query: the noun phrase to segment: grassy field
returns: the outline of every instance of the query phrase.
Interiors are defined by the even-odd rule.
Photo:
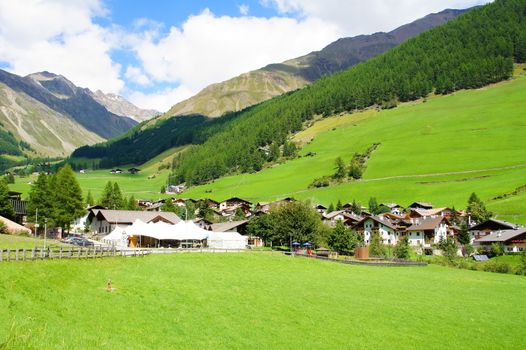
[[[139,258],[116,258],[87,261],[45,261],[0,264],[0,348],[13,349],[204,349],[295,349],[359,348],[364,349],[453,349],[518,349],[526,346],[523,326],[526,322],[525,277],[459,270],[435,266],[404,268],[386,268],[351,266],[259,253],[245,254],[188,254]],[[110,294],[104,289],[110,277],[116,290]]]
[[[30,249],[36,247],[44,247],[44,240],[40,238],[36,238],[12,235],[0,234],[0,249]],[[56,246],[71,246],[60,242],[55,240],[47,239],[46,245],[51,247]]]
[[[520,141],[526,139],[526,100],[523,95],[526,90],[526,77],[518,77],[513,80],[475,91],[463,91],[447,96],[432,97],[425,102],[406,104],[395,109],[378,112],[373,110],[321,120],[295,137],[296,141],[307,142],[301,152],[302,157],[253,174],[247,174],[227,177],[210,184],[191,189],[183,195],[190,197],[212,197],[219,200],[232,196],[239,196],[254,200],[271,200],[291,196],[301,199],[309,199],[326,204],[340,200],[347,202],[355,198],[365,204],[372,195],[380,201],[391,201],[406,205],[415,200],[431,201],[436,205],[464,207],[471,192],[476,191],[496,213],[525,222],[526,204],[523,192],[500,201],[491,199],[510,192],[526,184],[526,151]],[[368,162],[363,180],[322,189],[308,189],[309,184],[317,177],[333,174],[335,158],[339,156],[349,162],[354,152],[361,152],[374,143],[381,143]],[[304,156],[315,152],[315,156]]]

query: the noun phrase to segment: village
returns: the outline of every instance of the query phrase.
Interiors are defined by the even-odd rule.
[[[248,249],[272,247],[272,243],[251,233],[250,222],[262,216],[269,215],[273,210],[296,202],[295,198],[286,198],[272,202],[253,202],[235,197],[220,201],[209,199],[200,200],[177,198],[154,200],[137,200],[137,210],[114,210],[98,205],[88,207],[85,215],[76,219],[68,233],[63,233],[50,227],[43,234],[48,238],[61,239],[75,244],[74,238],[82,238],[76,243],[84,245],[100,244],[121,249],[134,248],[173,248],[188,249],[199,248]],[[405,207],[395,203],[381,203],[372,211],[353,202],[344,204],[338,203],[337,210],[323,205],[310,205],[324,226],[333,229],[340,223],[360,237],[360,246],[367,247],[372,243],[374,235],[378,235],[381,245],[394,246],[404,240],[420,255],[442,255],[438,245],[449,238],[457,242],[459,256],[489,252],[498,244],[504,253],[519,253],[525,249],[526,229],[519,225],[491,218],[477,223],[468,212],[446,207],[436,208],[430,203],[414,202]],[[6,223],[8,232],[34,235],[37,226],[27,221],[27,202],[21,199],[21,193],[11,191],[8,196],[15,211],[15,220],[0,219]],[[286,248],[291,249],[306,244],[310,247],[315,242],[295,242],[289,241]],[[470,242],[461,242],[460,235],[466,230]],[[463,251],[461,243],[473,246],[473,251]],[[312,248],[327,249],[320,246]]]

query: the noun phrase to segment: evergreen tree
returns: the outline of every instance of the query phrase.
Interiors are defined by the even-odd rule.
[[[109,209],[113,209],[113,200],[114,196],[113,195],[113,191],[114,187],[112,182],[108,181],[104,188],[100,201],[100,205]]]
[[[369,246],[369,252],[371,256],[376,257],[385,257],[386,255],[386,249],[384,244],[383,243],[379,233],[375,230],[372,234],[372,237],[371,242]]]
[[[71,167],[67,164],[56,173],[55,194],[54,198],[56,205],[53,212],[53,220],[56,225],[68,231],[72,221],[80,217],[85,214],[85,210],[83,202],[82,193],[80,186]]]
[[[138,211],[139,209],[138,203],[137,202],[134,196],[135,195],[131,195],[128,201],[127,209],[130,210],[134,211]],[[169,202],[171,202],[170,200]]]
[[[280,156],[280,148],[278,143],[274,142],[273,142],[270,147],[269,152],[269,157],[268,157],[270,162],[273,162],[278,160]]]
[[[491,218],[492,213],[486,209],[485,205],[475,193],[472,193],[468,201],[468,205],[467,210],[471,217],[475,222],[480,223],[485,221]]]
[[[372,215],[376,215],[378,214],[380,209],[376,199],[375,197],[371,197],[369,201],[369,210]]]
[[[234,220],[238,221],[245,220],[246,218],[246,216],[244,212],[241,208],[237,208],[234,216]]]
[[[177,211],[177,206],[175,206],[171,200],[167,200],[161,207],[161,210],[164,212],[171,212],[176,213]]]
[[[341,157],[338,157],[335,161],[335,169],[334,178],[338,179],[342,179],[345,177],[346,173],[345,163]]]
[[[88,192],[86,198],[86,205],[89,207],[95,205],[95,202],[92,195],[91,190],[88,190]]]
[[[356,215],[361,215],[362,210],[361,205],[361,204],[356,202],[356,200],[353,200],[351,207],[351,211]]]
[[[336,205],[336,210],[339,211],[343,209],[343,206],[341,201],[339,200],[341,199],[339,199]]]
[[[113,186],[112,198],[113,206],[109,209],[114,209],[119,210],[124,208],[125,204],[125,202],[121,191],[119,186],[117,182],[115,182]]]
[[[330,203],[328,208],[327,211],[329,213],[333,212],[334,210],[335,212],[335,208],[333,204],[334,203]]]
[[[458,242],[463,245],[467,245],[471,243],[471,239],[467,222],[463,222],[460,227],[461,229],[458,235]]]
[[[44,173],[40,173],[37,179],[33,184],[29,193],[29,200],[27,206],[28,218],[29,222],[38,223],[42,229],[44,226],[45,218],[48,219],[48,224],[53,225],[49,220],[53,220],[53,213],[56,206],[56,202],[54,199],[54,193],[51,189],[50,181],[53,176],[49,176]],[[38,210],[38,222],[35,222],[37,208]]]
[[[10,200],[9,195],[9,191],[8,186],[5,180],[6,179],[0,178],[0,216],[13,220],[15,216],[15,213]]]
[[[393,252],[394,257],[398,258],[399,259],[408,259],[410,256],[410,252],[409,241],[407,235],[405,235],[405,236],[401,238],[397,244],[395,246]]]

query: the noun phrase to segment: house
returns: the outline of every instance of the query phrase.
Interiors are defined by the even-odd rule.
[[[256,214],[257,213],[269,213],[272,208],[279,207],[286,204],[291,203],[297,201],[293,198],[288,197],[283,199],[272,202],[258,202],[255,207]]]
[[[91,231],[97,234],[108,234],[117,226],[123,227],[125,228],[132,225],[137,219],[146,223],[162,221],[171,224],[176,224],[182,220],[174,213],[170,212],[131,211],[120,210],[92,209],[88,215],[88,221],[91,222]]]
[[[473,244],[475,240],[479,240],[481,238],[491,234],[497,231],[509,230],[513,230],[519,227],[518,225],[504,221],[494,219],[490,219],[483,222],[475,225],[470,228],[469,227],[469,231],[471,239],[471,243]]]
[[[408,209],[422,209],[426,210],[433,209],[433,205],[429,203],[423,202],[415,202],[408,206]]]
[[[474,243],[483,247],[487,250],[491,250],[491,245],[495,243],[503,244],[506,252],[511,252],[515,253],[524,251],[526,247],[526,229],[522,228],[511,229],[501,230],[495,231],[490,234],[475,240]]]
[[[323,215],[327,213],[327,210],[328,208],[320,204],[315,207],[315,209],[319,214]]]
[[[410,209],[409,216],[411,218],[423,218],[436,216],[440,216],[448,218],[452,217],[453,211],[451,208],[443,207],[445,208],[428,209],[414,208]]]
[[[395,203],[383,203],[379,205],[380,209],[384,212],[393,214],[398,215],[402,215],[403,211],[402,207],[399,205]]]
[[[193,220],[194,224],[195,224],[200,228],[211,231],[211,225],[214,224],[210,221],[202,218],[197,218]]]
[[[242,206],[246,206],[250,207],[252,204],[251,202],[241,199],[237,197],[233,197],[219,203],[219,210],[222,211],[229,209],[235,209]]]
[[[344,224],[347,226],[352,227],[354,226],[364,218],[353,213],[344,212]]]
[[[140,172],[141,170],[137,168],[133,167],[133,168],[128,169],[128,173],[132,174],[136,174]]]
[[[116,168],[118,169],[113,169],[109,172],[112,174],[120,174],[122,173],[122,169]]]
[[[236,232],[242,235],[247,236],[247,232],[248,220],[243,220],[241,221],[235,221],[213,224],[210,226],[210,230],[216,232]],[[259,237],[255,236],[249,236],[247,237],[248,245],[254,247],[262,247],[264,244],[263,240]]]
[[[379,234],[383,244],[396,244],[399,239],[399,234],[396,229],[396,226],[386,217],[381,215],[379,216],[372,216],[364,218],[352,227],[362,236],[364,244],[369,245],[372,239],[372,235],[377,232]]]
[[[345,214],[347,213],[343,210],[337,210],[339,211],[335,211],[328,213],[322,215],[322,221],[332,227],[336,226],[337,221],[342,221],[343,223],[346,219]]]
[[[24,200],[21,199],[21,197],[22,193],[13,191],[9,191],[8,194],[10,202],[14,210],[15,214],[15,216],[14,221],[19,224],[22,225],[26,220],[27,214],[27,206],[28,202]]]
[[[183,192],[186,188],[186,184],[182,183],[184,184],[174,185],[168,185],[166,188],[165,192],[168,194],[179,194]]]
[[[420,219],[411,219],[412,225],[407,228],[407,236],[409,240],[409,244],[412,246],[418,246],[422,245],[425,248],[431,248],[433,244],[437,244],[438,243],[449,235],[451,236],[455,233],[450,229],[448,220],[440,215],[435,217],[428,217]]]

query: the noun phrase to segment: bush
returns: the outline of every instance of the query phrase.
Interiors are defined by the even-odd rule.
[[[394,257],[400,259],[408,259],[410,255],[410,253],[409,242],[407,236],[404,236],[395,246],[393,252]]]
[[[0,221],[0,234],[7,234],[7,227],[5,223],[1,220]]]
[[[442,239],[436,246],[437,248],[441,250],[444,256],[451,262],[456,258],[457,254],[457,246],[453,238],[449,236],[445,239]]]
[[[493,256],[500,256],[504,255],[504,247],[502,243],[496,243],[498,242],[491,244],[491,252]]]
[[[485,262],[480,265],[483,271],[501,273],[509,273],[513,270],[511,265],[505,262],[490,261],[486,262]]]

